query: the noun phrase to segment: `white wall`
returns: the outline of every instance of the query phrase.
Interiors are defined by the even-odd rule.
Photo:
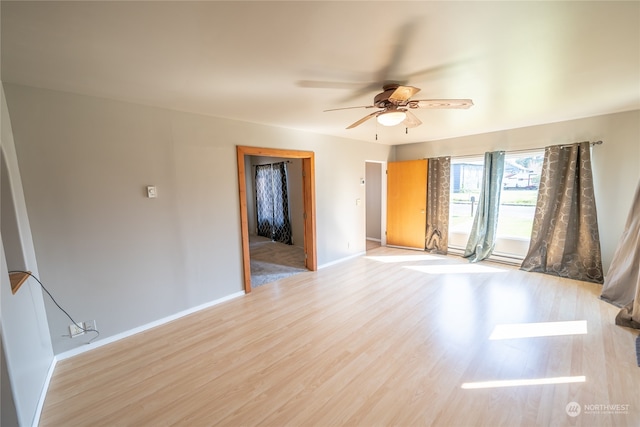
[[[37,283],[32,278],[25,282],[15,295],[11,292],[8,271],[14,269],[28,269],[38,277],[39,273],[31,236],[29,220],[27,213],[9,117],[3,91],[1,98],[0,161],[2,198],[0,209],[1,220],[0,253],[0,337],[2,341],[3,360],[8,378],[2,377],[2,425],[12,422],[15,416],[21,425],[31,425],[36,417],[42,391],[47,379],[49,370],[54,360],[42,291]],[[5,396],[7,385],[5,381],[10,384],[12,399]]]
[[[243,290],[238,188],[235,145],[315,151],[318,253],[319,266],[365,251],[365,230],[364,205],[356,206],[355,199],[364,199],[364,189],[358,181],[364,176],[365,159],[388,161],[392,149],[387,146],[336,138],[101,99],[7,84],[6,93],[41,278],[60,302],[79,321],[96,319],[103,339]],[[70,322],[48,304],[47,312],[55,354],[83,344],[83,338],[62,338]],[[157,185],[158,199],[145,198],[145,185]]]
[[[458,138],[406,145],[396,146],[396,156],[398,160],[407,160],[448,155],[457,156],[481,154],[487,151],[540,148],[550,145],[586,141],[595,141],[602,140],[605,144],[593,147],[592,154],[593,171],[603,263],[603,268],[607,271],[617,244],[622,232],[640,174],[640,110],[569,121]]]

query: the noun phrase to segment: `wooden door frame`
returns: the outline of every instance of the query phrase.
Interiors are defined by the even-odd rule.
[[[311,271],[317,271],[316,228],[315,203],[315,169],[314,152],[282,149],[277,149],[243,146],[237,146],[238,187],[239,186],[242,245],[244,289],[246,294],[251,292],[251,278],[247,203],[246,184],[245,157],[250,156],[278,157],[302,160],[303,186],[302,184],[304,217],[304,239],[305,267]]]

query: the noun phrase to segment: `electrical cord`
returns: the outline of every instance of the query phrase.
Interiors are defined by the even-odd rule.
[[[85,333],[94,332],[97,334],[86,343],[89,344],[99,337],[100,334],[98,330],[93,328],[85,328],[77,323],[71,316],[68,312],[61,307],[52,295],[46,288],[43,284],[35,275],[28,271],[18,270],[9,271],[9,274],[14,273],[21,273],[29,275],[37,281],[41,287],[50,298],[57,307],[70,319],[73,324]]]

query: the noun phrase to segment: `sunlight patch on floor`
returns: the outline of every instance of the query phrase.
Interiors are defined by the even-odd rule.
[[[482,389],[487,388],[510,387],[524,386],[543,385],[561,384],[570,383],[578,383],[587,381],[585,376],[571,376],[569,377],[556,377],[550,378],[528,379],[502,380],[478,382],[464,383],[460,387],[464,389]]]
[[[540,337],[550,336],[573,335],[587,334],[587,323],[585,319],[578,321],[545,322],[537,323],[500,324],[495,327],[488,340],[498,340],[519,338]]]
[[[414,266],[403,267],[428,274],[458,274],[481,273],[503,273],[509,271],[503,269],[475,264],[457,264],[453,265],[436,265]]]

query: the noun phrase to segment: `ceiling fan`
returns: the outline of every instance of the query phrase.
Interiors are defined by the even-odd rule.
[[[325,112],[349,109],[362,108],[377,108],[380,109],[360,119],[345,129],[351,129],[356,127],[373,117],[377,118],[378,123],[385,126],[394,126],[400,124],[407,128],[413,128],[418,126],[423,123],[409,110],[421,108],[430,109],[467,109],[474,105],[471,99],[433,99],[413,100],[410,98],[421,90],[415,87],[396,84],[387,84],[383,86],[383,91],[375,96],[373,105],[367,106],[347,107],[324,110]]]

